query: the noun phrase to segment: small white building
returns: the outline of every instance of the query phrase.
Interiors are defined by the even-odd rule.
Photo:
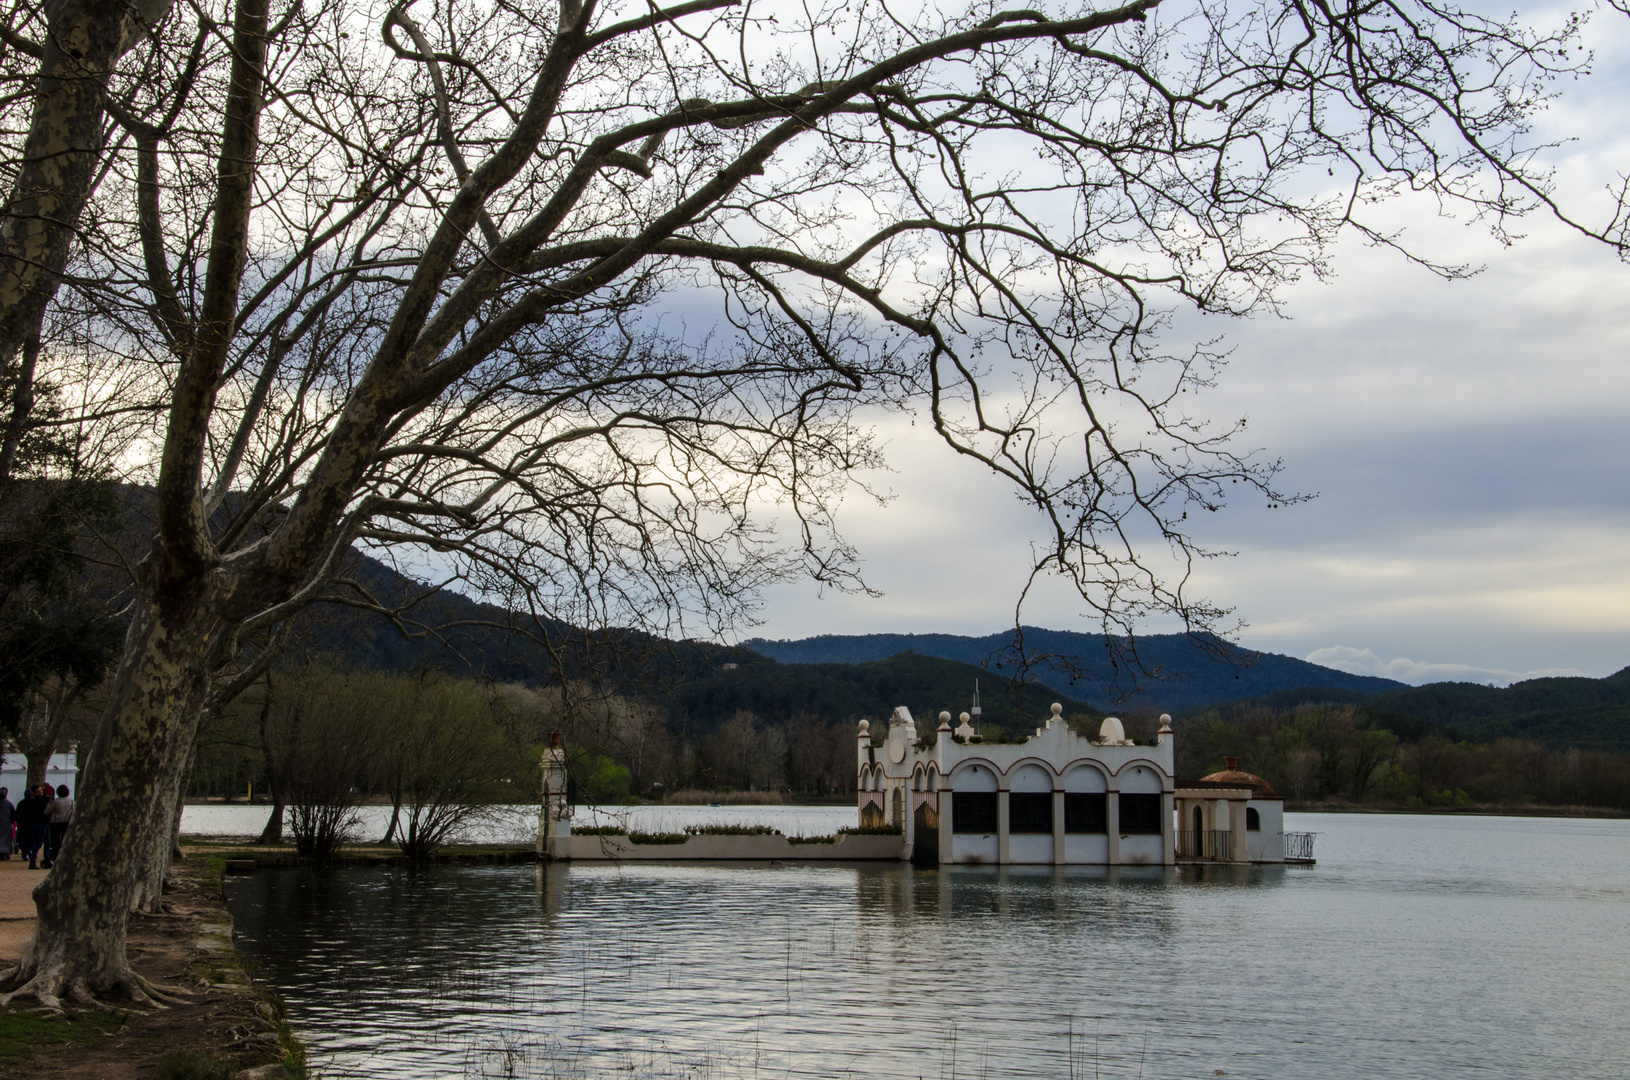
[[[20,750],[6,751],[0,758],[0,786],[8,789],[8,798],[15,804],[20,797],[26,782],[27,758]],[[65,784],[77,795],[78,776],[77,755],[74,751],[50,755],[44,779],[54,788]]]
[[[1176,862],[1174,756],[1169,715],[1152,745],[1138,745],[1126,738],[1122,723],[1112,716],[1103,722],[1096,741],[1075,734],[1061,717],[1062,706],[1054,704],[1048,721],[1032,735],[1012,743],[983,743],[963,712],[960,726],[953,731],[949,712],[941,712],[937,729],[920,737],[908,708],[895,708],[882,746],[875,746],[868,721],[860,721],[858,736],[858,799],[861,825],[898,825],[904,834],[906,858],[938,864],[1044,864],[1171,865]]]
[[[1286,839],[1283,827],[1283,800],[1264,778],[1237,769],[1238,758],[1224,757],[1225,770],[1179,786],[1175,793],[1178,828],[1178,859],[1183,860],[1284,863],[1286,859]]]

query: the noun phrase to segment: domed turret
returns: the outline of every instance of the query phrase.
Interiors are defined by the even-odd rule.
[[[1238,757],[1224,757],[1225,770],[1202,777],[1201,782],[1224,783],[1239,787],[1250,787],[1257,797],[1278,798],[1277,793],[1268,782],[1259,776],[1238,770]]]

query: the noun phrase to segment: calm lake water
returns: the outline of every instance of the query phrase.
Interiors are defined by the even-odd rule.
[[[1286,828],[1318,832],[1316,867],[1133,871],[969,868],[943,873],[891,866],[581,865],[263,872],[229,880],[228,896],[242,942],[284,998],[323,1075],[383,1077],[989,1077],[1281,1077],[1285,1078],[1630,1077],[1630,821],[1288,814]]]
[[[575,823],[580,826],[620,825],[636,832],[676,832],[691,824],[769,825],[789,836],[826,835],[859,822],[856,806],[710,806],[657,804],[632,807],[618,806],[576,808]],[[184,834],[239,837],[258,836],[268,821],[269,807],[261,805],[227,804],[185,805],[180,828]],[[456,841],[473,843],[534,843],[539,809],[534,805],[496,807],[490,816],[473,822],[459,832]],[[389,806],[368,805],[358,808],[356,835],[360,840],[377,841],[384,835],[392,812]]]

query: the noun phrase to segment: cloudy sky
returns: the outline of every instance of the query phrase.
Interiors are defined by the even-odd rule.
[[[1350,243],[1338,253],[1336,281],[1301,284],[1286,292],[1288,319],[1263,318],[1223,327],[1236,351],[1209,403],[1213,416],[1249,415],[1251,443],[1285,458],[1287,486],[1318,497],[1289,510],[1242,503],[1208,521],[1201,542],[1238,553],[1201,569],[1200,592],[1235,609],[1246,645],[1414,683],[1456,678],[1501,684],[1542,672],[1603,676],[1630,664],[1630,266],[1561,226],[1534,219],[1522,243],[1503,249],[1474,225],[1437,219],[1431,205],[1395,206],[1394,212],[1435,255],[1484,264],[1485,271],[1472,281],[1444,282],[1390,254]],[[767,595],[760,632],[769,637],[892,631],[984,634],[1010,626],[1033,525],[1003,486],[931,444],[920,429],[897,423],[881,429],[890,440],[894,502],[882,510],[854,501],[845,509],[845,533],[866,555],[866,574],[882,598],[824,595],[807,585],[782,586]],[[1578,139],[1556,157],[1562,194],[1581,207],[1601,209],[1599,189],[1630,163],[1630,19],[1608,10],[1597,14],[1589,36],[1599,58],[1594,78],[1572,86],[1546,120],[1546,133]],[[1032,597],[1024,621],[1059,629],[1097,629],[1066,596]]]

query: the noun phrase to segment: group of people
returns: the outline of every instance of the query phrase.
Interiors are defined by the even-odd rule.
[[[59,785],[54,791],[49,783],[42,783],[27,790],[27,794],[14,806],[8,797],[8,789],[0,786],[0,860],[9,860],[12,854],[27,855],[30,869],[51,868],[59,852],[73,813],[73,801],[68,785]],[[43,863],[37,859],[43,847]]]

